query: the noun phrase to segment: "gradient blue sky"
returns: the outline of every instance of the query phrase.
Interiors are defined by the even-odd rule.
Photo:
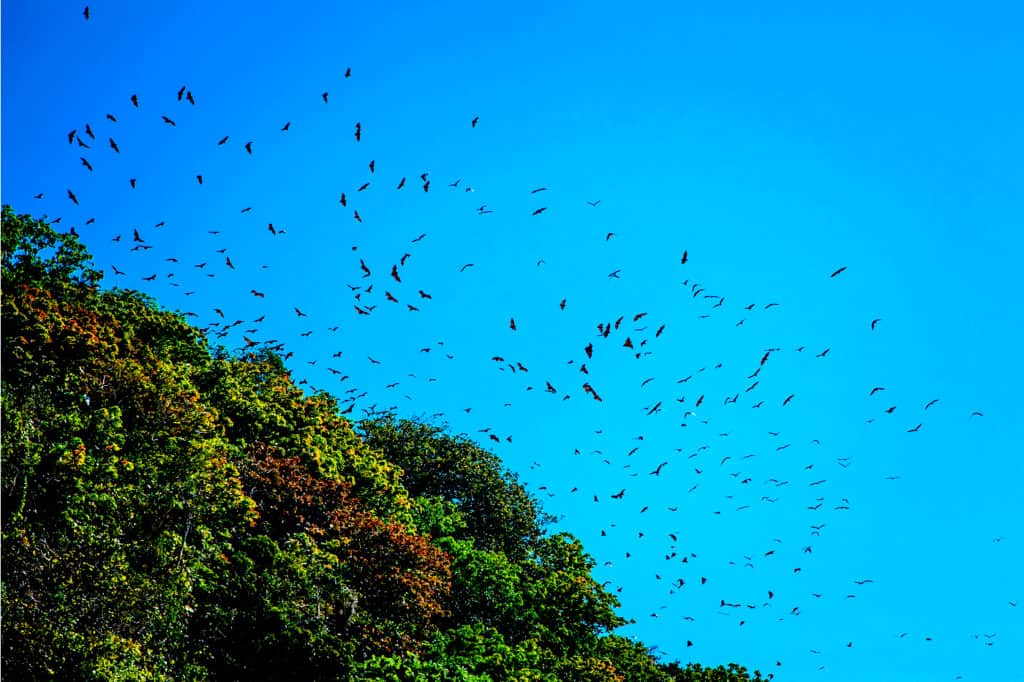
[[[950,3],[860,3],[855,6],[649,3],[334,3],[166,3],[94,2],[89,22],[70,2],[5,1],[2,16],[2,199],[16,208],[75,226],[114,286],[141,289],[201,325],[245,321],[217,341],[237,350],[249,339],[285,342],[295,378],[356,402],[355,415],[374,405],[442,422],[493,447],[566,529],[581,537],[635,624],[623,629],[669,658],[713,664],[733,660],[789,680],[983,680],[1018,673],[1024,626],[1021,380],[1024,150],[1019,4],[990,2],[968,10]],[[596,325],[622,317],[622,327],[603,340]],[[195,95],[195,107],[175,98],[182,84]],[[756,379],[748,379],[769,347],[776,348]],[[132,252],[134,228],[152,250]],[[586,380],[600,393],[600,404],[582,392]],[[368,317],[355,313],[355,303],[377,306]],[[388,274],[406,252],[398,283]],[[67,143],[72,128],[90,148]]]

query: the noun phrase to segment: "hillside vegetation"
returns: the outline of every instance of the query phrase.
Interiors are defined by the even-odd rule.
[[[712,669],[657,662],[643,645],[613,633],[625,621],[616,614],[617,600],[591,577],[594,563],[574,536],[550,530],[550,520],[495,456],[432,425],[383,417],[352,424],[327,394],[307,395],[296,386],[279,356],[267,351],[234,354],[211,346],[200,331],[138,292],[104,289],[85,249],[72,234],[57,234],[48,223],[3,208],[2,363],[3,677],[12,680],[690,680],[732,682],[763,678],[734,665]]]

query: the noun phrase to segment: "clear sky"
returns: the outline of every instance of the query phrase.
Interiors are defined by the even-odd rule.
[[[550,3],[203,3],[94,2],[87,21],[80,6],[49,0],[11,0],[2,13],[2,200],[78,230],[113,286],[140,289],[210,330],[225,347],[282,342],[295,378],[354,403],[354,417],[373,407],[433,419],[492,448],[596,559],[595,575],[619,593],[627,629],[666,657],[712,664],[733,660],[789,680],[984,680],[1017,675],[1024,642],[1024,419],[1020,419],[1024,165],[1022,9],[1018,3],[854,3]],[[623,320],[605,339],[597,325]]]

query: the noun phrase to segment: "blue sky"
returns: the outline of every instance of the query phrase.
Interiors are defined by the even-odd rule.
[[[249,339],[284,342],[295,378],[356,402],[355,415],[373,405],[444,422],[492,447],[597,560],[596,575],[620,592],[625,629],[669,658],[713,664],[733,660],[789,680],[990,679],[1018,668],[1013,653],[1024,649],[1024,507],[1020,495],[1024,425],[1017,412],[1024,316],[1018,274],[1024,197],[1020,9],[1006,2],[965,9],[947,3],[860,4],[855,7],[649,4],[479,3],[306,3],[301,10],[248,3],[92,3],[90,20],[66,2],[4,2],[2,20],[2,199],[16,208],[75,226],[114,286],[141,289],[202,326],[244,321],[217,341],[237,350]],[[621,318],[621,326],[602,339],[596,325]],[[131,251],[135,228],[150,250]],[[600,404],[581,389],[586,380],[601,395]],[[176,99],[183,85],[197,103]]]

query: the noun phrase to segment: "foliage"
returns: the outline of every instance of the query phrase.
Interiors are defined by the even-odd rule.
[[[616,635],[618,601],[590,577],[594,563],[573,536],[544,532],[549,519],[494,455],[433,426],[381,416],[352,428],[329,395],[305,395],[292,381],[280,358],[267,350],[235,357],[209,347],[204,335],[137,292],[99,289],[101,279],[76,237],[3,207],[2,377],[3,673],[14,679],[174,680],[250,679],[371,680],[754,680],[739,668],[709,670],[656,663],[646,648]]]

